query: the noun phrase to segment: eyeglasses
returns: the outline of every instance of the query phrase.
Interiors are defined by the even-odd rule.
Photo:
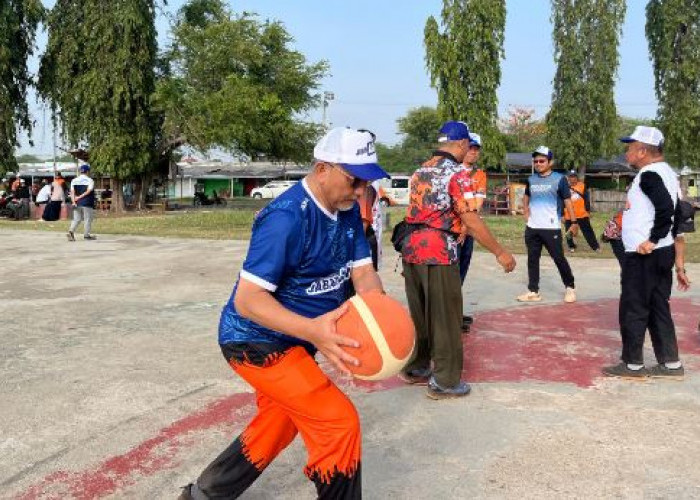
[[[331,163],[327,163],[332,167],[334,167],[347,178],[353,189],[357,189],[364,186],[367,181],[353,176],[346,172],[345,169],[338,165],[336,165]]]
[[[544,164],[548,163],[548,160],[546,159],[534,159],[532,160],[533,164]]]

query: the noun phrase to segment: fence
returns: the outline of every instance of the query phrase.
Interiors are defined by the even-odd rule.
[[[623,191],[605,190],[591,189],[590,192],[591,210],[597,212],[615,212],[624,208],[626,200],[626,193]]]

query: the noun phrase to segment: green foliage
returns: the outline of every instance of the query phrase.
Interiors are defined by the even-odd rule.
[[[617,128],[617,117],[613,91],[618,64],[617,49],[626,8],[624,0],[552,0],[552,11],[554,56],[557,68],[553,84],[552,105],[546,119],[549,146],[553,149],[557,162],[565,168],[583,168],[597,158],[610,156],[617,150],[614,133]]]
[[[476,132],[480,134],[484,142],[481,163],[487,166],[504,164],[505,150],[501,134],[497,126],[497,90],[501,78],[500,61],[504,54],[503,46],[506,15],[505,0],[444,0],[441,17],[442,33],[435,18],[431,16],[427,21],[424,32],[427,66],[431,79],[431,84],[438,92],[438,110],[441,118],[463,120]]]
[[[34,155],[30,154],[24,154],[16,156],[16,162],[19,163],[41,163],[42,161],[41,159]]]
[[[632,133],[635,127],[640,125],[644,125],[648,126],[654,123],[652,118],[641,118],[618,116],[618,125],[614,137],[617,139],[627,136]],[[624,151],[624,146],[622,143],[618,143],[618,148],[619,152]]]
[[[164,133],[171,145],[189,144],[201,150],[217,147],[236,153],[244,153],[252,157],[264,155],[272,159],[308,160],[314,143],[322,131],[318,124],[303,122],[297,117],[318,104],[319,96],[314,93],[329,68],[324,61],[308,65],[303,54],[290,48],[293,39],[281,22],[261,22],[252,14],[235,15],[219,0],[191,0],[180,11],[172,30],[172,46],[163,54],[162,67],[163,74],[157,88],[157,104],[164,117]]]
[[[647,6],[646,34],[653,63],[656,96],[659,102],[657,113],[657,121],[666,138],[666,157],[674,164],[681,165],[700,166],[700,5],[697,0],[651,0]]]
[[[40,0],[0,0],[0,174],[16,170],[17,164],[14,155],[14,149],[18,146],[17,133],[21,128],[31,134],[31,124],[26,97],[28,87],[33,83],[27,67],[27,60],[34,52],[36,30],[44,15],[44,10]]]
[[[377,143],[377,152],[380,163],[390,172],[403,173],[411,173],[424,161],[429,157],[434,148],[441,120],[436,109],[426,106],[410,109],[406,115],[397,120],[398,128],[403,137],[399,143],[393,146]]]
[[[153,0],[126,0],[107,2],[100,0],[58,0],[48,18],[48,44],[40,66],[39,90],[43,97],[48,99],[58,114],[64,135],[71,145],[84,145],[89,148],[90,160],[96,173],[110,175],[117,179],[130,179],[155,168],[156,153],[155,149],[159,124],[152,112],[151,98],[155,88],[156,32]]]
[[[426,106],[410,109],[405,116],[398,119],[397,123],[399,131],[404,136],[403,141],[404,146],[410,146],[425,149],[432,148],[436,142],[438,131],[442,123],[437,111],[435,108]]]

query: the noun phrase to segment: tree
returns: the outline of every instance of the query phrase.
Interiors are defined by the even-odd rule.
[[[121,183],[125,180],[139,179],[156,169],[158,157],[156,147],[160,125],[152,110],[151,100],[155,87],[156,38],[154,0],[124,0],[109,2],[98,0],[58,0],[48,16],[48,45],[40,63],[39,89],[43,97],[49,100],[58,116],[63,135],[72,146],[82,145],[89,148],[89,157],[94,173],[110,175],[115,183],[113,209],[123,210]]]
[[[436,109],[428,106],[409,109],[405,116],[398,119],[397,123],[402,139],[398,144],[391,146],[379,143],[377,145],[377,152],[380,163],[390,172],[405,173],[410,173],[416,169],[418,165],[428,158],[435,145],[441,121]]]
[[[666,155],[670,162],[680,165],[700,166],[700,81],[700,3],[696,0],[651,0],[647,5],[646,31],[655,79],[655,92],[659,103],[657,111],[657,121],[665,136],[666,142]]]
[[[431,79],[431,85],[438,90],[438,110],[442,119],[464,120],[473,130],[481,135],[484,142],[482,161],[487,166],[504,164],[505,149],[497,124],[497,90],[501,79],[500,60],[504,55],[503,49],[506,9],[504,0],[444,0],[441,15],[442,33],[435,18],[431,16],[427,21],[424,33],[427,66]]]
[[[31,133],[32,125],[26,100],[28,87],[32,84],[32,78],[28,70],[27,61],[34,51],[36,30],[44,15],[44,10],[40,0],[0,0],[0,175],[11,170],[16,171],[17,165],[14,155],[14,149],[18,146],[17,133],[20,129]]]
[[[405,116],[398,119],[397,123],[399,131],[403,136],[403,145],[416,147],[429,150],[435,145],[440,127],[442,122],[435,107],[423,106],[416,108],[410,109]]]
[[[506,142],[509,146],[508,152],[528,152],[533,151],[539,145],[545,144],[546,140],[546,126],[543,120],[536,120],[534,117],[535,110],[522,107],[511,107],[508,112],[508,116],[501,121],[501,129],[506,137]]]
[[[163,54],[162,77],[158,84],[157,97],[158,106],[164,117],[164,133],[171,147],[186,143],[202,150],[218,147],[236,154],[242,153],[252,157],[261,155],[278,160],[308,160],[314,143],[323,130],[320,125],[303,121],[298,118],[319,103],[319,96],[314,93],[329,68],[325,61],[308,65],[304,55],[290,48],[293,39],[280,22],[260,21],[252,14],[235,15],[219,0],[191,0],[180,11],[172,29],[172,46]]]
[[[553,84],[552,105],[546,119],[549,146],[553,149],[557,163],[566,168],[579,168],[583,173],[585,166],[598,158],[611,156],[616,149],[614,133],[617,127],[617,117],[614,99],[614,82],[618,65],[618,54],[617,49],[625,13],[625,0],[552,0],[552,11],[554,56],[557,67]]]
[[[619,138],[624,137],[630,135],[636,126],[643,125],[648,125],[654,121],[650,118],[640,118],[634,117],[618,116],[618,126],[614,135],[615,138]],[[618,145],[620,151],[624,149],[622,144]]]
[[[23,154],[15,157],[17,163],[41,163],[42,161],[41,159],[34,155],[30,154]]]

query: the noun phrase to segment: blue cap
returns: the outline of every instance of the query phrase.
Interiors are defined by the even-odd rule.
[[[88,164],[84,164],[79,167],[80,172],[86,172],[90,170],[90,165]]]
[[[446,121],[439,130],[439,134],[438,142],[458,141],[459,140],[470,139],[470,132],[466,123],[459,121]]]

